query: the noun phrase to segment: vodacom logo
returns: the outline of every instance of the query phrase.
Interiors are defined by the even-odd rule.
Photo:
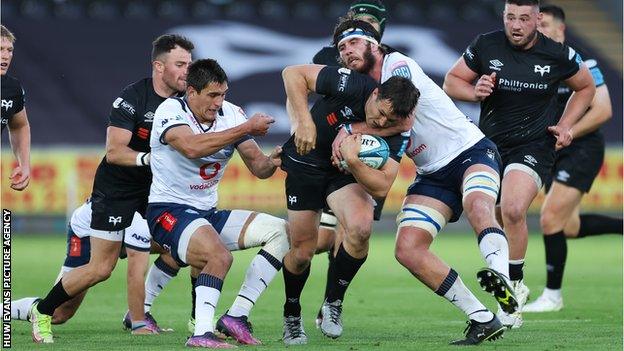
[[[212,163],[208,163],[201,166],[200,169],[199,173],[202,179],[207,180],[214,178],[218,173],[221,168],[221,167],[220,163],[216,162],[210,162]]]

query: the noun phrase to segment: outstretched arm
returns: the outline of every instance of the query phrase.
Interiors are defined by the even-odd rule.
[[[20,112],[16,113],[10,120],[8,124],[9,130],[9,136],[12,149],[18,164],[16,168],[12,172],[10,176],[11,188],[19,191],[23,190],[28,186],[30,178],[30,149],[31,139],[30,128],[25,107]]]
[[[277,146],[270,155],[265,155],[254,140],[248,140],[238,145],[237,149],[243,161],[252,174],[261,179],[265,179],[273,175],[275,171],[281,164],[281,160],[280,155],[282,150],[280,146]]]

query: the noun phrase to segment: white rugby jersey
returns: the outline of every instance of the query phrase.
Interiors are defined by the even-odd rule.
[[[416,118],[410,134],[410,140],[405,154],[412,159],[417,166],[417,173],[422,174],[433,173],[446,165],[461,153],[475,144],[484,137],[483,133],[458,109],[442,89],[424,73],[420,66],[412,59],[398,52],[394,52],[384,56],[381,79],[382,83],[393,76],[401,76],[411,79],[413,83],[419,90],[421,94],[416,108]]]
[[[210,125],[202,124],[196,119],[186,102],[184,98],[169,98],[159,106],[155,113],[150,142],[151,150],[151,157],[150,162],[153,175],[149,198],[149,203],[173,203],[187,205],[203,210],[208,210],[216,206],[218,201],[217,186],[225,171],[227,164],[234,152],[237,145],[251,137],[244,137],[237,142],[229,145],[212,155],[196,159],[189,159],[166,143],[163,137],[168,129],[177,126],[188,125],[195,134],[200,134],[224,131],[244,123],[247,119],[241,108],[225,101],[214,122]]]
[[[150,247],[151,235],[146,220],[137,212],[135,212],[131,225],[125,229],[124,242],[126,246],[139,251],[149,251]],[[90,229],[92,214],[91,203],[89,200],[73,211],[69,224],[74,234],[80,238],[89,237],[91,229]]]

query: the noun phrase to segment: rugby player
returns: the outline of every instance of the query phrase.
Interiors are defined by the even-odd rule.
[[[64,275],[78,267],[84,266],[89,262],[91,253],[90,236],[90,225],[92,213],[91,202],[88,201],[73,211],[68,227],[67,238],[67,251],[65,259],[55,283],[59,281]],[[149,255],[151,238],[145,219],[135,212],[131,225],[125,229],[124,243],[128,256],[128,285],[142,285],[147,259]],[[56,308],[53,313],[51,324],[63,324],[73,316],[80,306],[89,288],[87,288]],[[28,297],[11,302],[11,318],[18,320],[30,320],[30,312],[33,304],[39,301],[40,297]],[[150,318],[146,318],[143,326],[134,330],[134,334],[158,333],[158,327]],[[133,279],[138,282],[132,284]]]
[[[429,250],[430,245],[447,222],[456,222],[465,208],[467,217],[477,236],[479,249],[489,267],[478,272],[481,285],[489,292],[494,293],[501,307],[512,312],[517,306],[513,292],[509,285],[508,270],[508,245],[505,234],[495,219],[495,205],[499,188],[500,159],[496,147],[453,103],[443,90],[428,77],[414,60],[398,52],[387,53],[379,43],[373,27],[362,21],[346,20],[337,25],[334,34],[334,42],[340,53],[340,58],[347,68],[369,75],[382,83],[394,75],[409,78],[421,93],[406,153],[414,162],[417,168],[417,175],[414,183],[409,187],[402,209],[397,218],[398,230],[395,254],[398,261],[423,283],[464,312],[470,320],[465,340],[454,341],[456,345],[477,344],[484,340],[490,340],[500,337],[504,328],[500,322],[465,286],[457,273]],[[351,124],[351,129],[362,130],[362,123]],[[324,320],[322,326],[331,324],[331,320]]]
[[[284,258],[284,271],[286,301],[284,305],[284,329],[283,340],[287,345],[308,343],[301,318],[300,296],[310,271],[310,262],[316,250],[318,229],[321,209],[328,205],[344,228],[345,236],[337,252],[334,262],[334,276],[342,282],[333,288],[323,305],[323,314],[336,321],[341,318],[342,303],[346,289],[366,259],[373,218],[373,198],[385,197],[398,172],[399,163],[406,143],[405,137],[398,134],[404,126],[398,121],[409,119],[416,105],[419,93],[409,80],[401,77],[394,77],[380,86],[371,78],[345,68],[314,65],[287,66],[282,73],[287,97],[287,106],[295,132],[285,144],[281,168],[287,172],[285,185],[286,189],[291,248]],[[372,169],[358,159],[360,138],[356,135],[346,139],[340,147],[351,174],[343,174],[331,164],[331,144],[342,124],[361,120],[386,134],[391,156],[381,169]],[[333,338],[342,335],[342,324],[334,323],[335,328],[321,328],[324,334]],[[308,94],[313,92],[322,96],[309,111],[307,103]]]
[[[51,320],[54,312],[61,305],[95,284],[108,279],[117,261],[126,229],[130,226],[135,212],[144,215],[152,176],[149,166],[150,154],[149,139],[155,110],[165,99],[186,89],[186,70],[191,61],[191,50],[195,47],[187,39],[177,35],[162,35],[153,42],[152,55],[152,77],[143,79],[126,87],[112,105],[106,141],[106,153],[96,172],[91,199],[92,214],[90,235],[91,253],[90,261],[86,264],[66,273],[42,300],[35,303],[30,312],[30,320],[33,326],[32,338],[37,343],[53,343]],[[133,322],[144,323],[139,319],[133,316]]]
[[[169,98],[155,111],[154,128],[150,141],[153,182],[150,191],[147,215],[149,226],[155,241],[168,251],[179,266],[190,266],[200,271],[195,286],[195,330],[185,344],[191,347],[224,348],[235,347],[219,339],[214,333],[213,318],[225,276],[232,262],[231,250],[265,245],[254,260],[248,274],[254,276],[247,279],[232,309],[219,319],[218,324],[222,324],[239,342],[254,344],[261,343],[252,336],[247,316],[255,301],[281,267],[281,260],[288,248],[286,221],[266,214],[245,210],[230,210],[216,209],[218,197],[217,186],[235,149],[239,152],[246,166],[257,178],[269,178],[280,164],[281,148],[277,147],[269,156],[265,155],[251,136],[265,135],[273,121],[272,117],[258,113],[247,119],[241,108],[225,100],[228,84],[227,75],[215,60],[205,59],[193,62],[188,68],[186,95],[182,98]]]
[[[9,136],[12,150],[16,158],[17,164],[9,177],[11,183],[10,187],[15,190],[22,191],[28,186],[30,178],[30,128],[25,106],[24,91],[19,81],[15,78],[7,74],[9,68],[13,57],[14,45],[16,38],[4,25],[0,25],[0,44],[1,54],[0,59],[1,89],[2,104],[1,107],[1,131],[7,126],[9,127]]]
[[[501,188],[500,210],[503,225],[508,236],[510,251],[509,273],[520,308],[526,301],[530,291],[523,282],[523,267],[528,239],[526,216],[528,208],[549,174],[555,159],[555,147],[568,147],[573,137],[571,128],[587,109],[596,92],[590,72],[574,49],[549,39],[537,31],[539,17],[539,0],[507,0],[504,9],[504,29],[480,35],[469,46],[445,77],[444,89],[450,97],[466,101],[481,102],[480,128],[497,146],[503,161],[503,177]],[[563,81],[574,91],[560,119],[557,110],[557,89]],[[501,310],[498,316],[505,325],[517,327],[522,324],[520,309],[511,315]]]
[[[564,307],[561,289],[567,253],[566,237],[574,238],[611,233],[622,234],[623,224],[622,219],[598,214],[580,214],[580,205],[583,195],[588,192],[603,163],[605,142],[599,127],[612,117],[612,107],[608,88],[595,58],[579,48],[565,41],[565,14],[562,8],[555,5],[540,6],[542,17],[537,28],[541,33],[558,42],[574,47],[581,56],[592,74],[596,88],[596,93],[590,107],[579,121],[571,127],[574,138],[570,146],[557,151],[555,163],[546,183],[547,194],[541,210],[541,225],[546,255],[546,286],[540,296],[533,302],[523,307],[523,312],[542,312],[559,311]],[[558,113],[562,113],[572,91],[564,84],[560,84],[558,91]]]

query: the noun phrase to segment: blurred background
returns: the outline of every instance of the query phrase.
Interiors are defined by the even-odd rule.
[[[26,92],[26,104],[32,132],[32,167],[31,182],[25,193],[11,191],[6,180],[13,166],[7,132],[2,134],[2,207],[14,210],[13,232],[63,232],[66,216],[90,194],[94,172],[103,155],[110,106],[124,86],[151,74],[150,53],[152,40],[165,32],[185,35],[195,43],[194,58],[216,58],[225,69],[230,79],[228,100],[243,107],[247,113],[265,112],[274,116],[277,122],[269,135],[258,140],[267,149],[288,139],[289,125],[284,106],[285,98],[280,73],[286,65],[308,63],[322,46],[328,45],[336,19],[347,12],[350,1],[308,0],[178,0],[132,1],[110,0],[1,0],[1,20],[17,37],[14,55],[9,74],[19,78]],[[503,0],[446,0],[442,1],[386,0],[388,18],[383,42],[401,50],[418,62],[427,74],[441,85],[444,75],[476,35],[502,28]],[[562,6],[566,12],[568,28],[567,37],[571,42],[588,50],[599,61],[613,100],[613,117],[602,129],[608,144],[605,164],[591,192],[584,200],[584,209],[622,213],[622,2],[617,0],[543,1]],[[285,216],[283,172],[266,181],[255,180],[236,157],[230,164],[220,188],[220,206],[227,208],[252,208]],[[415,174],[411,161],[403,160],[399,176],[384,209],[387,226],[392,225],[405,191]],[[479,105],[458,103],[459,107],[471,118],[478,119]],[[540,207],[541,197],[532,205],[533,214]]]

